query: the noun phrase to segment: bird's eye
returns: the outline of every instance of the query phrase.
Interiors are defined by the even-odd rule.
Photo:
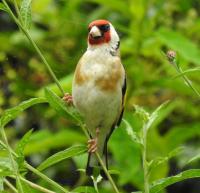
[[[110,27],[110,26],[111,25],[108,24],[99,26],[98,27],[102,32],[106,32],[109,31]]]

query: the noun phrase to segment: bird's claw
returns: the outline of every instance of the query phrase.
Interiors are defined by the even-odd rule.
[[[88,149],[88,153],[95,153],[97,150],[97,138],[93,139],[88,140],[88,146],[87,144]]]
[[[69,93],[65,93],[63,98],[62,99],[69,105],[73,105],[73,101],[72,97]]]
[[[100,131],[100,130],[97,126],[96,131],[96,137],[93,139],[89,139],[88,142],[88,146],[87,144],[88,149],[88,153],[95,153],[97,151],[98,147],[97,146],[98,142],[98,138]]]

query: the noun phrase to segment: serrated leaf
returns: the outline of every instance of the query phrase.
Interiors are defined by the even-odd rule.
[[[0,10],[6,11],[7,12],[8,11],[4,4],[2,3],[0,3]]]
[[[153,160],[149,163],[149,171],[150,171],[156,167],[157,167],[161,164],[165,163],[166,162],[170,159],[175,156],[183,150],[183,147],[179,147],[175,149],[168,153],[168,155],[164,157],[158,157]]]
[[[139,137],[135,131],[133,131],[133,129],[129,122],[124,119],[123,120],[124,124],[125,122],[126,130],[127,134],[130,136],[132,141],[139,144],[143,144],[142,143]]]
[[[57,112],[62,116],[66,118],[66,117],[77,121],[80,122],[81,120],[81,118],[79,114],[74,107],[67,105],[66,104],[62,99],[49,89],[47,88],[45,88],[45,96],[51,107],[57,111],[55,112]]]
[[[14,174],[14,172],[9,158],[5,157],[0,157],[0,177],[4,177],[9,176]]]
[[[149,116],[150,116],[148,112],[146,111],[145,110],[145,109],[140,106],[136,105],[134,105],[135,112],[134,112],[138,117],[142,119],[143,122],[147,122],[149,120]]]
[[[30,139],[30,137],[32,133],[33,130],[29,130],[22,138],[19,142],[16,149],[16,152],[18,156],[17,158],[17,162],[19,166],[23,166],[22,165],[24,161],[24,150]]]
[[[87,149],[86,146],[80,145],[76,146],[73,146],[65,150],[59,152],[53,155],[48,158],[43,162],[39,165],[38,170],[42,171],[43,170],[65,159],[66,159],[79,155],[80,155],[86,152]]]
[[[5,177],[10,176],[14,174],[15,173],[7,168],[4,168],[0,167],[0,178],[3,177]]]
[[[0,177],[3,177],[12,175],[14,173],[13,170],[10,160],[8,157],[0,157]]]
[[[74,191],[71,192],[80,193],[84,193],[82,192],[87,193],[96,193],[96,192],[95,188],[88,186],[80,186],[78,187],[72,190]]]
[[[159,114],[159,111],[167,105],[169,101],[167,101],[165,102],[158,107],[150,116],[148,121],[144,126],[144,128],[147,132],[149,129],[152,125],[154,121],[155,121]]]
[[[0,119],[0,127],[4,127],[7,123],[14,119],[22,112],[26,109],[36,104],[43,103],[47,102],[46,101],[45,98],[34,98],[30,99],[21,103],[17,106],[7,110],[3,113]]]
[[[10,170],[14,169],[13,168],[10,160],[8,157],[0,157],[0,168],[6,168]]]
[[[150,193],[156,193],[160,191],[166,187],[180,181],[182,181],[186,179],[195,178],[200,177],[200,169],[190,169],[192,170],[187,170],[177,175],[161,179],[156,181],[151,184],[150,189]]]
[[[31,24],[31,1],[33,0],[22,0],[20,11],[20,14],[22,21],[23,26],[27,29],[29,29]]]

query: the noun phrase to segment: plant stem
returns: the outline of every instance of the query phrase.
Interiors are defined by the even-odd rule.
[[[98,187],[97,183],[98,184],[95,178],[92,176],[91,179],[92,177],[93,184],[96,191],[96,193],[99,193]]]
[[[69,192],[57,183],[49,178],[47,176],[36,169],[29,164],[25,162],[24,165],[26,168],[35,174],[40,177],[47,182],[53,186],[57,188],[62,192],[66,193],[70,193]],[[0,143],[3,147],[7,149],[7,147],[0,139]],[[11,152],[16,158],[17,156],[17,155],[11,148]]]
[[[28,39],[30,43],[31,43],[35,50],[38,54],[45,65],[51,76],[60,90],[62,94],[63,95],[64,95],[64,91],[61,86],[57,78],[51,68],[49,64],[39,48],[32,38],[29,32],[25,29],[21,23],[14,14],[8,5],[5,0],[3,0],[4,5],[5,5],[8,10],[9,13],[15,22],[25,35]]]
[[[143,131],[143,142],[142,157],[143,168],[144,174],[144,193],[149,193],[149,174],[148,169],[147,154],[147,131],[146,126],[144,126]]]
[[[61,86],[59,82],[51,68],[46,59],[42,53],[37,45],[32,38],[29,33],[23,26],[13,13],[9,6],[8,5],[5,0],[3,0],[4,5],[6,6],[11,16],[15,22],[22,31],[26,36],[38,54],[43,62],[46,66],[50,74],[63,95],[64,95],[64,91]],[[98,153],[95,153],[97,158],[98,158],[99,162],[101,165],[112,186],[116,193],[119,193],[119,191],[116,186],[111,176],[105,166]],[[46,176],[34,168],[33,169],[30,165],[26,165],[27,168],[41,177],[46,178]],[[88,139],[90,139],[90,137],[88,133],[84,127],[82,125],[81,127],[83,130]],[[55,182],[50,179],[49,178],[45,180],[47,180],[53,184]],[[55,186],[59,185],[57,183],[53,185],[57,185]],[[66,193],[66,191],[63,187],[63,191],[65,191]]]
[[[16,166],[14,158],[12,154],[11,149],[8,142],[5,132],[3,127],[0,128],[2,137],[4,141],[9,154],[10,159],[12,167],[14,171],[16,177],[16,181],[19,187],[19,189],[20,193],[24,193],[22,185],[20,181],[20,176],[17,166]]]
[[[95,154],[99,162],[105,173],[113,188],[116,193],[119,193],[119,191],[116,185],[108,171],[104,163],[101,158],[97,152],[95,152]],[[87,138],[90,139],[90,137],[86,129],[82,123],[81,127]]]
[[[21,177],[19,178],[33,188],[45,193],[56,193],[56,192],[49,190],[43,187],[31,182],[31,181],[24,179],[26,178]]]
[[[69,193],[67,190],[54,181],[47,177],[47,176],[40,172],[36,169],[27,163],[25,163],[26,168],[28,169],[34,173],[38,176],[45,180],[46,181],[50,184],[51,184],[55,187],[59,189],[61,191],[65,193]]]
[[[21,17],[20,13],[17,2],[16,0],[13,0],[15,9],[18,17],[21,22]]]
[[[17,189],[6,179],[4,179],[5,184],[12,190],[14,191],[12,192],[18,193]]]
[[[99,162],[103,169],[105,173],[113,188],[116,193],[119,193],[119,191],[116,185],[115,184],[115,183],[112,178],[107,169],[105,165],[97,152],[95,153],[97,157]]]
[[[200,94],[197,89],[193,86],[191,82],[185,74],[184,76],[182,69],[177,67],[177,64],[175,64],[177,72],[180,74],[183,74],[181,75],[184,80],[191,89],[195,92],[198,97],[200,97]]]

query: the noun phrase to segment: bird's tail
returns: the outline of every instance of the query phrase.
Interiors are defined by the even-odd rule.
[[[96,155],[93,153],[89,153],[88,158],[86,169],[86,175],[90,176],[95,175],[95,171],[99,172],[101,176],[105,179],[107,179],[107,177],[103,169],[97,159]],[[107,152],[107,141],[104,145],[103,151],[97,151],[102,159],[103,162],[107,169],[108,169],[108,161],[107,157],[108,159]]]

